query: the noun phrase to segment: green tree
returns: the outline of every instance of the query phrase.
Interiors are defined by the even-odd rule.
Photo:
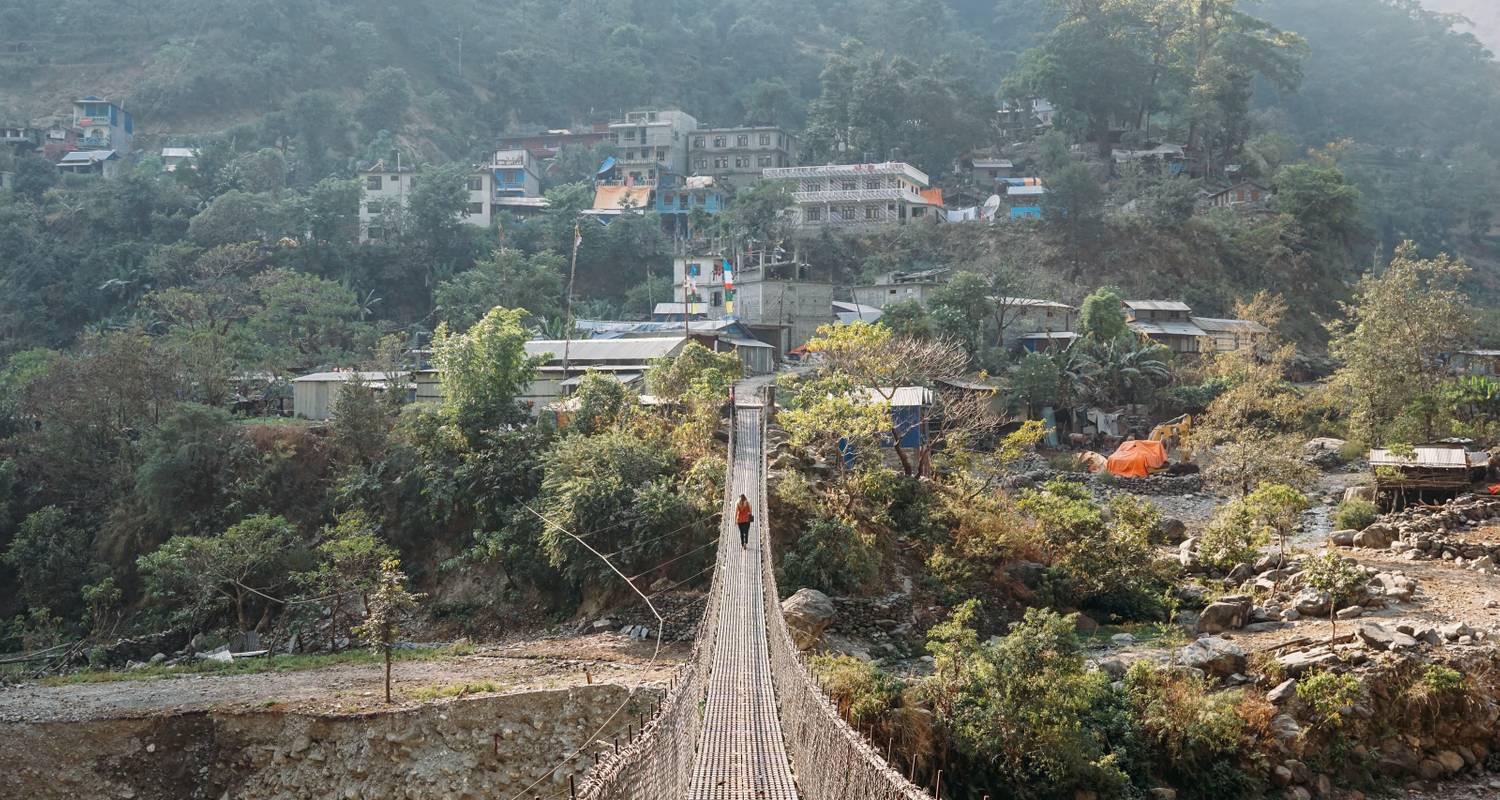
[[[435,296],[440,318],[456,330],[466,330],[496,306],[525,310],[535,318],[551,319],[560,314],[566,261],[551,251],[528,256],[518,250],[502,249],[475,264],[473,269],[458,274],[438,286]]]
[[[582,433],[593,434],[614,426],[622,420],[631,407],[633,399],[627,387],[612,375],[589,370],[581,379],[573,396],[578,405],[573,425]]]
[[[522,412],[515,402],[534,377],[544,358],[527,356],[524,343],[531,337],[523,324],[524,311],[496,306],[465,333],[452,333],[446,324],[440,324],[433,337],[433,361],[440,373],[446,409],[472,442],[481,430],[492,429],[521,418]]]
[[[373,337],[369,325],[363,321],[366,311],[353,291],[330,280],[284,268],[275,268],[256,275],[251,282],[261,304],[246,320],[246,330],[257,343],[267,362],[284,367],[303,368],[323,363],[339,363],[350,353],[368,347]]]
[[[1082,163],[1071,163],[1044,177],[1046,189],[1042,204],[1045,222],[1064,232],[1070,245],[1076,246],[1089,240],[1097,231],[1103,217],[1104,192],[1100,178],[1093,167]]]
[[[1264,527],[1257,525],[1254,514],[1243,499],[1236,499],[1222,506],[1217,510],[1200,538],[1198,549],[1198,559],[1205,565],[1226,572],[1243,563],[1253,563],[1264,545],[1268,543]]]
[[[913,339],[927,339],[933,335],[933,325],[926,309],[918,300],[905,300],[885,306],[878,324],[890,329],[895,336]]]
[[[1373,445],[1389,438],[1430,439],[1440,436],[1432,405],[1421,402],[1446,382],[1441,354],[1455,350],[1472,334],[1472,303],[1459,286],[1469,273],[1468,267],[1443,255],[1433,259],[1420,259],[1414,244],[1405,243],[1382,273],[1364,275],[1355,287],[1354,299],[1344,307],[1344,318],[1330,324],[1330,352],[1343,363],[1333,376],[1333,383],[1350,405],[1353,431]]]
[[[290,579],[299,544],[295,530],[283,517],[259,513],[243,519],[216,536],[179,535],[171,538],[159,548],[139,558],[136,565],[146,579],[147,593],[168,607],[201,623],[227,602],[240,631],[266,630],[282,600],[278,595]],[[262,610],[257,621],[254,612],[258,604]]]
[[[334,525],[324,528],[322,539],[315,551],[317,562],[313,569],[295,574],[296,582],[315,594],[331,610],[328,634],[330,649],[336,650],[343,631],[339,621],[347,605],[356,598],[366,614],[371,608],[371,592],[379,588],[384,563],[397,555],[394,549],[380,539],[378,527],[375,520],[362,510],[351,510],[340,513]]]
[[[1101,288],[1087,296],[1081,305],[1078,326],[1081,335],[1095,342],[1105,343],[1114,341],[1126,336],[1129,332],[1121,298],[1113,289]]]
[[[192,530],[200,524],[210,524],[222,518],[235,497],[245,470],[255,456],[227,411],[185,402],[177,406],[141,442],[142,462],[135,475],[134,495],[164,530]]]
[[[369,137],[382,130],[395,134],[401,132],[405,116],[411,106],[413,97],[408,76],[405,70],[398,67],[383,67],[370,73],[364,84],[364,94],[357,112],[357,118]]]
[[[366,640],[371,648],[382,655],[384,660],[384,691],[386,704],[392,703],[392,681],[391,674],[392,656],[404,624],[415,614],[424,595],[411,593],[406,587],[407,579],[397,558],[386,558],[380,566],[374,590],[370,598],[368,612],[363,622],[355,629],[355,633]]]
[[[3,563],[16,573],[18,597],[32,608],[45,609],[66,616],[77,610],[79,590],[88,579],[91,569],[90,550],[93,538],[89,530],[70,518],[65,510],[57,506],[47,506],[26,516],[3,554]]]
[[[931,702],[938,721],[960,752],[986,768],[985,780],[1002,786],[1048,786],[1047,796],[1070,796],[1074,789],[1125,789],[1128,779],[1112,757],[1102,731],[1089,721],[1110,701],[1109,679],[1101,672],[1088,670],[1075,635],[1075,618],[1031,607],[1003,638],[982,644],[974,627],[980,605],[972,599],[956,607],[949,619],[928,631],[928,650],[934,658],[933,673],[921,690]]]
[[[946,283],[934,290],[929,302],[932,325],[939,334],[961,342],[971,358],[975,358],[986,340],[985,327],[994,311],[987,280],[976,272],[958,271]]]
[[[1288,543],[1300,514],[1310,506],[1307,497],[1301,492],[1285,484],[1261,483],[1254,491],[1244,498],[1244,505],[1254,524],[1267,539],[1274,539],[1277,543],[1281,565],[1286,561]]]
[[[1343,558],[1335,552],[1328,552],[1320,556],[1309,559],[1302,569],[1307,586],[1329,596],[1329,617],[1331,629],[1330,645],[1336,640],[1336,612],[1342,604],[1352,598],[1367,579],[1366,573],[1354,562]]]

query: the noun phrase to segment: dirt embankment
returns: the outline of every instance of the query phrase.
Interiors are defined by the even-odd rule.
[[[485,798],[514,796],[529,787],[547,798],[567,790],[568,775],[580,775],[593,761],[582,755],[559,767],[573,752],[610,746],[651,712],[675,666],[675,651],[654,660],[636,644],[622,644],[623,637],[602,635],[532,646],[441,661],[396,664],[397,703],[383,704],[380,665],[349,665],[308,671],[215,677],[203,676],[57,686],[23,685],[0,692],[0,797],[56,798],[101,797],[161,800],[339,798]],[[433,701],[421,698],[458,692],[459,696]]]

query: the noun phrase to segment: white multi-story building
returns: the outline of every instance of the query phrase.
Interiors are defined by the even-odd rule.
[[[937,220],[940,202],[924,196],[929,186],[928,175],[903,161],[875,164],[830,165],[765,169],[763,179],[790,182],[794,208],[794,222],[798,228],[846,227],[905,223],[910,220]]]
[[[524,149],[496,150],[489,166],[493,173],[494,193],[497,197],[521,197],[530,198],[539,197],[541,193],[540,172],[535,156],[528,150]]]
[[[359,210],[360,242],[387,237],[399,222],[400,212],[406,208],[413,185],[419,174],[417,168],[388,166],[383,162],[378,162],[371,167],[359,171],[362,193]],[[491,226],[495,201],[494,178],[491,167],[487,165],[476,169],[466,179],[467,198],[465,208],[460,214],[464,223],[487,229]]]

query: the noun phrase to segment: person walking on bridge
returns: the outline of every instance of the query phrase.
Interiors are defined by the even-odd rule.
[[[739,529],[742,548],[747,547],[750,526],[754,519],[750,503],[745,495],[741,494],[736,506],[736,519]]]

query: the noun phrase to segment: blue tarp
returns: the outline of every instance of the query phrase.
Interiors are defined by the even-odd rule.
[[[616,164],[616,158],[610,155],[601,165],[595,174],[603,174],[610,171]]]

